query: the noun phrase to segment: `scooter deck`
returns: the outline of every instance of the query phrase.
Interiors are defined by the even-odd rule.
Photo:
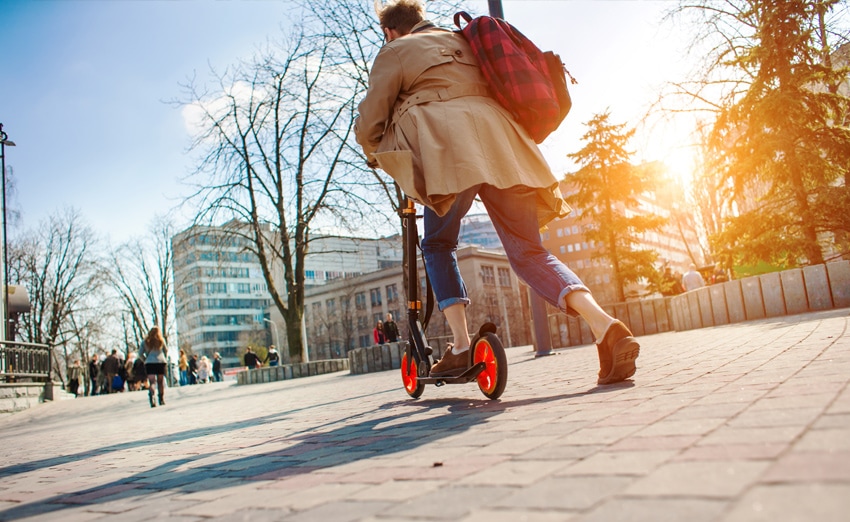
[[[434,384],[438,386],[441,386],[445,384],[464,384],[473,381],[485,369],[486,365],[484,362],[479,362],[466,370],[461,374],[457,376],[425,377],[419,377],[418,382],[425,384]]]

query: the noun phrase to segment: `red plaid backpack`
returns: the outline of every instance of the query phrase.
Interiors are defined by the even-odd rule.
[[[557,129],[571,108],[571,101],[565,77],[569,75],[572,83],[577,83],[565,68],[559,56],[551,51],[543,52],[517,29],[501,19],[484,16],[473,18],[466,12],[458,12],[454,17],[455,24],[470,45],[495,99],[512,114],[517,122],[525,128],[536,143],[540,143],[552,132]],[[468,23],[461,28],[460,17]]]

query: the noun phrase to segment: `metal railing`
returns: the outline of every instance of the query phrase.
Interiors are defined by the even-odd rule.
[[[17,382],[49,382],[51,374],[50,353],[49,346],[42,344],[19,342],[0,341],[0,376],[6,383]]]

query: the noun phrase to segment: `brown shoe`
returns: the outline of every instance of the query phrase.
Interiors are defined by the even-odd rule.
[[[597,383],[601,385],[618,383],[633,376],[636,371],[635,361],[639,354],[639,345],[628,328],[620,320],[615,320],[609,327],[602,340],[597,346],[600,363],[600,369]]]
[[[450,377],[460,375],[470,367],[469,359],[471,352],[471,348],[460,354],[455,354],[452,350],[452,344],[449,344],[442,358],[431,368],[430,377]]]

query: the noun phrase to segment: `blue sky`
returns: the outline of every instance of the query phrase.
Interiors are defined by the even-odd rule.
[[[12,203],[22,211],[22,228],[33,228],[46,217],[66,207],[78,208],[92,229],[118,243],[145,233],[154,216],[171,210],[189,190],[178,181],[196,164],[186,152],[190,139],[179,110],[165,102],[181,97],[180,84],[196,73],[201,80],[208,76],[210,64],[220,69],[252,55],[255,47],[280,34],[290,2],[261,0],[113,0],[0,0],[0,122],[17,147],[7,149],[7,167],[13,168],[17,195]],[[570,166],[564,155],[579,149],[584,122],[609,107],[614,121],[630,123],[644,111],[662,82],[677,74],[681,48],[668,28],[659,26],[662,9],[674,6],[672,2],[640,0],[560,1],[503,0],[505,17],[544,48],[558,51],[580,84],[571,88],[575,108],[559,131],[542,146],[557,176]],[[639,136],[634,145],[644,159],[658,159],[678,147],[656,132]],[[477,1],[468,3],[484,13],[487,2]]]

